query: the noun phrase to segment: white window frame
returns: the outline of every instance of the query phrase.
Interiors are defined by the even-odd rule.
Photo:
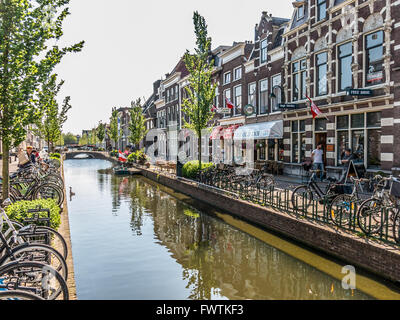
[[[264,64],[267,63],[268,57],[268,39],[266,38],[260,41],[260,64]],[[265,60],[263,60],[263,51],[264,49],[265,51]],[[266,47],[263,49],[263,43],[266,43]]]
[[[234,105],[233,115],[236,116],[236,115],[240,115],[241,113],[236,114],[236,109],[240,109],[241,111],[243,104],[243,94],[242,85],[238,85],[233,88],[233,94],[234,92],[233,100],[235,101],[232,101]],[[240,91],[241,102],[240,106],[237,105],[236,100],[236,89],[237,89],[240,88],[241,92]]]
[[[259,89],[258,91],[259,95],[258,102],[259,108],[257,110],[257,114],[259,115],[263,115],[268,114],[268,104],[269,100],[268,97],[269,83],[268,78],[264,78],[264,79],[259,80]],[[261,106],[261,90],[262,88],[261,83],[265,81],[267,84],[267,90],[266,88],[267,94],[267,100],[266,98],[267,103],[266,108],[266,112],[264,113],[259,112],[261,111]]]
[[[250,102],[250,88],[253,84],[255,86],[254,95],[254,103],[253,107],[257,108],[257,82],[253,82],[249,84],[248,85],[248,104],[252,104]]]
[[[235,81],[240,80],[242,77],[242,67],[239,67],[235,68],[233,72],[234,80]],[[238,77],[236,77],[236,72],[239,71],[240,69],[240,76]]]
[[[299,6],[297,10],[297,20],[299,20],[303,18],[304,18],[305,12],[305,6],[303,5],[301,6]],[[302,11],[303,13],[300,17],[299,12],[300,12],[299,9],[301,8],[304,10]]]
[[[230,71],[225,73],[224,74],[223,78],[224,76],[223,82],[224,80],[224,85],[231,83],[232,79],[231,73]],[[229,82],[226,82],[226,76],[229,75]]]

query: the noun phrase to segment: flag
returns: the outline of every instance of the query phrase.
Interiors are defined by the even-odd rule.
[[[226,104],[226,105],[229,109],[233,109],[234,107],[234,106],[228,98],[225,98]]]
[[[214,104],[211,109],[211,112],[216,112],[217,110],[217,108]]]
[[[313,101],[306,95],[306,97],[310,102],[311,110],[312,116],[313,114],[313,119],[314,119],[318,116],[323,114],[321,110],[317,107]]]
[[[126,162],[127,161],[127,157],[119,150],[119,156],[118,160],[122,162]]]

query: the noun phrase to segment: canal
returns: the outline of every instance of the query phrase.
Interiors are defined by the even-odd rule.
[[[399,299],[400,295],[386,284],[365,274],[357,272],[356,290],[346,290],[342,288],[342,269],[345,264],[320,255],[294,243],[248,224],[153,182],[142,177],[116,177],[108,171],[112,164],[104,160],[88,160],[66,160],[64,166],[67,190],[71,187],[75,195],[68,194],[68,204],[75,275],[78,299],[244,299]]]

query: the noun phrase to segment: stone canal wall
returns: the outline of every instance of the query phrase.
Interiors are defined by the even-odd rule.
[[[64,181],[64,196],[65,194],[63,206],[61,214],[61,224],[58,231],[64,238],[67,244],[68,252],[68,256],[66,260],[67,265],[68,269],[68,277],[67,284],[69,291],[69,300],[77,300],[76,289],[76,285],[74,273],[74,269],[73,258],[70,229],[68,209],[67,203],[68,195],[66,191],[65,179],[64,174],[64,163],[62,159],[61,164],[61,171],[62,177]],[[59,251],[62,249],[60,247]]]
[[[272,209],[229,197],[213,191],[199,188],[197,184],[165,175],[146,169],[141,168],[143,176],[173,189],[176,191],[212,205],[219,209],[238,217],[267,229],[274,231],[292,239],[347,262],[356,267],[360,267],[370,272],[394,282],[400,283],[400,254],[399,249],[389,245],[385,245],[360,238],[352,234],[334,228],[329,226],[310,221],[297,219],[296,218]]]

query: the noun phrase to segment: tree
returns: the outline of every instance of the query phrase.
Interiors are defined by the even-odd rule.
[[[130,118],[129,127],[128,127],[130,132],[129,141],[135,145],[135,146],[139,144],[145,136],[146,136],[147,132],[145,124],[146,120],[143,114],[143,110],[141,104],[141,100],[140,98],[135,101],[136,102],[131,101]]]
[[[65,133],[67,134],[63,134],[64,145],[78,144],[77,143],[77,138],[74,134],[70,133]]]
[[[105,123],[104,125],[101,121],[98,126],[96,131],[97,133],[97,137],[100,144],[102,144],[105,138]]]
[[[208,128],[208,124],[213,119],[214,113],[210,110],[215,96],[216,84],[212,82],[213,61],[209,59],[211,48],[211,38],[208,37],[207,26],[204,18],[198,12],[194,12],[193,20],[194,22],[197,48],[195,50],[195,54],[191,54],[187,50],[184,57],[187,70],[189,71],[189,85],[185,88],[188,98],[183,99],[183,111],[189,118],[189,123],[184,117],[184,127],[190,129],[195,132],[198,138],[198,158],[201,169],[201,146],[202,130]]]
[[[114,141],[114,147],[115,149],[118,148],[118,142],[120,138],[121,134],[121,130],[119,129],[118,116],[118,112],[116,108],[113,108],[112,111],[112,115],[110,121],[110,126],[109,135],[111,140]]]
[[[64,99],[61,110],[57,101],[57,96],[64,82],[57,83],[57,75],[53,74],[43,85],[38,97],[38,104],[44,111],[42,118],[36,122],[37,129],[35,130],[38,135],[47,141],[47,144],[50,151],[53,151],[55,142],[59,140],[62,133],[62,127],[67,119],[67,113],[71,108],[69,96]]]
[[[68,52],[79,52],[83,47],[84,41],[68,47],[61,48],[56,45],[50,46],[49,40],[58,40],[63,36],[62,25],[65,18],[70,14],[66,6],[70,0],[48,0],[44,1],[32,0],[1,0],[0,5],[0,132],[3,150],[3,173],[2,191],[3,198],[7,198],[9,194],[9,165],[8,161],[10,149],[19,145],[26,138],[26,127],[41,117],[41,111],[35,102],[38,89],[48,78],[54,68]]]
[[[83,134],[79,141],[79,145],[81,146],[88,145],[89,143],[88,135],[86,134],[87,133]]]

